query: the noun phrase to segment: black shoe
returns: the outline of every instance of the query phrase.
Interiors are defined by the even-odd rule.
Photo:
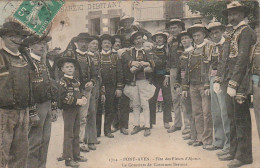
[[[90,151],[87,145],[83,144],[85,145],[81,145],[80,147],[80,151],[83,152],[89,152]]]
[[[190,133],[190,129],[186,128],[182,131],[182,135],[185,135]]]
[[[144,135],[146,137],[150,135],[151,135],[151,133],[150,128],[145,128]]]
[[[218,147],[213,145],[203,145],[203,149],[210,151],[212,151],[222,149],[222,147]]]
[[[112,133],[108,133],[104,135],[109,138],[114,138],[114,135]]]
[[[72,160],[65,160],[65,165],[68,166],[72,167],[76,167],[76,168],[80,166],[79,163],[76,162]]]
[[[62,155],[61,153],[61,156],[57,158],[57,161],[61,161],[65,160]]]
[[[75,161],[80,162],[87,162],[88,160],[88,159],[82,156],[78,156],[80,157],[76,157],[75,160]]]
[[[235,158],[229,154],[226,155],[220,156],[217,158],[221,161],[225,161],[232,160]]]
[[[190,133],[189,135],[187,135],[183,136],[184,141],[185,140],[187,140],[191,139]]]
[[[188,145],[192,145],[197,141],[193,140],[191,140],[187,142]]]
[[[166,131],[169,133],[171,133],[181,130],[181,127],[176,127],[172,126],[171,128]]]
[[[225,150],[224,152],[223,150],[221,151],[216,153],[217,156],[221,156],[229,154],[229,150]]]
[[[120,134],[121,133],[125,135],[128,135],[129,134],[127,129],[125,128],[121,128],[120,130]]]
[[[145,130],[146,127],[143,125],[141,128],[140,126],[141,130]],[[152,123],[151,125],[150,123],[150,129],[154,128],[153,127]]]
[[[89,145],[88,143],[88,148],[91,150],[96,150],[96,146],[92,143],[90,143]]]
[[[164,128],[166,129],[170,129],[170,124],[167,122],[164,123]]]
[[[94,144],[100,144],[101,142],[102,141],[98,141]]]
[[[118,131],[120,129],[118,128],[113,127],[111,130],[111,133],[114,133]]]
[[[142,130],[140,126],[135,126],[133,129],[132,133],[131,131],[131,135],[132,135],[136,134]]]
[[[192,144],[193,147],[202,146],[204,144],[201,142],[197,141]]]
[[[227,164],[228,168],[237,168],[247,164],[251,164],[252,162],[251,163],[247,163],[240,161],[236,159],[232,160],[228,165]]]

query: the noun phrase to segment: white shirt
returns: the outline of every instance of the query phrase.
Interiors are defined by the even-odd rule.
[[[76,49],[76,52],[82,55],[84,55],[89,51],[86,51],[84,52],[78,49]]]
[[[94,56],[94,53],[90,51],[88,51],[87,54],[93,56]]]
[[[225,42],[225,38],[222,36],[221,40],[217,43],[214,44],[216,45],[221,45]],[[219,50],[219,49],[220,48],[216,47],[216,51],[218,54]]]
[[[160,46],[156,46],[157,49],[162,49],[165,45],[164,44]]]
[[[204,40],[201,44],[197,45],[195,43],[195,48],[200,48],[204,46],[204,44],[205,46],[208,41],[209,40],[205,39]]]
[[[136,51],[141,51],[142,50],[143,52],[144,48],[143,47],[139,48],[136,48],[134,47]]]
[[[107,54],[109,54],[113,51],[109,50],[107,51],[103,50],[102,49],[101,54],[109,55]]]
[[[73,79],[73,76],[68,75],[64,74],[64,78],[65,77],[72,79]]]
[[[117,53],[117,50],[113,49],[112,48],[112,52]]]
[[[31,52],[30,53],[31,57],[38,61],[41,61],[41,56],[39,56]]]
[[[48,60],[52,68],[53,64],[54,66],[54,61],[50,60]]]
[[[189,52],[193,50],[194,48],[192,45],[191,46],[185,49],[184,48],[185,52]]]

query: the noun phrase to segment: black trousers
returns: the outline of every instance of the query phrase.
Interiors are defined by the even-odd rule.
[[[118,99],[118,105],[116,109],[117,113],[117,114],[114,119],[113,124],[114,127],[119,129],[122,128],[128,129],[129,116],[130,108],[130,100],[125,94],[121,94],[123,95]]]
[[[105,104],[105,114],[104,129],[104,133],[105,135],[109,133],[111,133],[111,126],[113,121],[116,114],[115,106],[116,104],[116,95],[115,97],[116,86],[113,84],[105,84],[105,95],[106,99]]]
[[[80,126],[80,118],[79,107],[73,107],[69,108],[63,109],[64,129],[64,133],[63,152],[63,158],[66,160],[72,160],[80,156],[79,138]]]
[[[234,98],[227,95],[226,98],[226,102],[228,114],[228,116],[230,120],[230,154],[236,159],[241,161],[245,163],[251,163],[252,161],[252,136],[251,119],[249,107],[249,103],[248,99],[242,104],[238,104]]]
[[[163,107],[163,122],[165,123],[172,122],[171,107],[172,109],[172,100],[171,93],[170,82],[166,88],[163,84],[163,80],[164,82],[165,76],[163,75],[155,75],[154,82],[154,84],[156,88],[153,98],[149,101],[150,111],[150,123],[152,124],[156,124],[156,106],[158,95],[161,87],[162,91],[163,99],[164,106]]]
[[[101,135],[102,120],[103,106],[103,104],[101,102],[101,97],[99,94],[99,98],[97,100],[97,105],[96,120],[96,125],[97,133],[97,137],[100,137]]]

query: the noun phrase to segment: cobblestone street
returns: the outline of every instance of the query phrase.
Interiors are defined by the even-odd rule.
[[[133,167],[131,168],[154,167],[160,168],[167,167],[167,168],[174,167],[190,167],[207,168],[216,167],[221,168],[227,167],[228,161],[219,161],[216,155],[217,151],[207,151],[199,147],[188,146],[182,138],[180,131],[170,134],[169,135],[163,127],[162,118],[162,113],[157,113],[157,123],[151,131],[152,135],[148,137],[144,137],[142,132],[135,135],[131,135],[125,136],[116,131],[114,139],[109,139],[103,135],[98,139],[102,142],[97,146],[97,150],[86,153],[81,153],[81,155],[87,157],[88,162],[79,164],[81,168],[114,168]],[[63,136],[63,120],[61,115],[57,122],[53,123],[52,130],[52,134],[49,149],[47,165],[47,168],[62,168],[66,167],[64,161],[58,162],[57,159],[62,152]],[[254,117],[254,113],[251,112],[252,116],[253,132],[253,154],[254,162],[250,165],[244,166],[244,168],[260,168],[260,142],[256,133],[256,129]],[[131,112],[130,117],[130,132],[132,129],[132,125],[133,117]]]

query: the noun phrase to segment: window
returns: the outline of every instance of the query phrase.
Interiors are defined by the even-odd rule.
[[[116,34],[117,30],[118,32],[119,25],[120,17],[114,17],[116,18],[111,18],[110,21],[110,34]]]
[[[95,18],[90,20],[90,23],[91,27],[90,25],[91,29],[90,31],[91,33],[89,34],[96,35],[100,35],[100,18]]]

